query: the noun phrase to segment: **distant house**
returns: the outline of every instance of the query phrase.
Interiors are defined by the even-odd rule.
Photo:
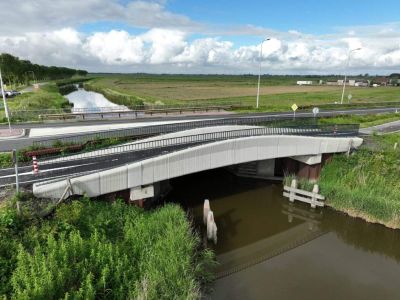
[[[389,83],[390,82],[388,78],[384,77],[378,77],[374,79],[373,80],[373,86],[377,85],[378,86],[387,86]]]
[[[297,81],[297,85],[312,85],[313,83],[313,81]]]
[[[355,84],[354,85],[354,86],[359,87],[368,87],[370,86],[370,82],[367,80],[356,80]]]
[[[332,87],[332,85],[337,86],[338,84],[339,86],[338,81],[327,81],[326,83],[327,85],[331,85]]]
[[[393,86],[400,86],[400,79],[390,79],[390,84]]]

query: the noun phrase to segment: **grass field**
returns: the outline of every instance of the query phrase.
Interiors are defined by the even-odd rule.
[[[161,75],[115,75],[111,76],[99,77],[91,81],[90,85],[99,91],[103,90],[107,93],[129,97],[140,100],[147,104],[160,104],[171,105],[200,103],[213,105],[235,102],[247,105],[255,105],[257,77],[253,76],[217,76],[211,75],[207,76]],[[260,92],[260,105],[265,109],[274,111],[283,110],[288,110],[293,103],[300,105],[312,105],[333,104],[340,101],[342,88],[338,86],[315,85],[311,86],[298,86],[294,83],[300,78],[292,78],[266,76],[262,78]],[[347,102],[347,95],[352,94],[352,103],[356,103],[388,101],[400,101],[400,88],[395,87],[363,88],[347,87],[345,102]]]

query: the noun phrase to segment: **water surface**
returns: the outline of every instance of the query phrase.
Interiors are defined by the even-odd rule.
[[[205,233],[202,221],[203,199],[210,200],[218,228],[218,242],[216,246],[208,243],[209,247],[215,249],[219,263],[217,273],[218,279],[215,284],[211,299],[400,299],[400,234],[398,230],[391,230],[379,225],[369,224],[361,220],[355,219],[327,208],[311,209],[308,205],[300,203],[290,204],[286,198],[282,197],[282,187],[280,182],[269,182],[257,180],[238,178],[223,170],[218,170],[188,176],[172,180],[173,191],[168,197],[169,201],[180,202],[190,213],[199,231]]]

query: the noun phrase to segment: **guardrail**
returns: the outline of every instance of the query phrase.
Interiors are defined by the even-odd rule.
[[[259,136],[274,135],[292,135],[315,136],[343,137],[354,136],[358,136],[359,124],[340,124],[338,125],[325,125],[286,127],[267,127],[236,130],[216,132],[161,139],[112,147],[79,154],[50,159],[42,162],[42,164],[54,163],[77,160],[94,158],[123,153],[140,151],[189,144],[189,145],[238,138]]]
[[[210,111],[214,111],[229,110],[235,107],[228,105],[224,106],[215,106],[185,107],[165,108],[149,109],[131,110],[126,108],[122,110],[112,110],[108,111],[104,110],[102,111],[82,112],[74,111],[70,113],[54,114],[40,114],[38,118],[42,121],[47,120],[67,120],[71,119],[80,120],[100,118],[102,119],[109,118],[113,118],[132,117],[137,118],[146,114],[162,114],[177,113],[190,112],[203,111],[207,112]],[[249,108],[250,106],[246,107],[240,107],[243,108]]]
[[[249,107],[249,105],[244,105],[241,101],[219,102],[210,103],[208,102],[197,101],[193,102],[184,103],[177,105],[161,105],[151,104],[126,106],[120,105],[106,107],[84,108],[76,108],[70,107],[54,109],[32,110],[10,110],[11,117],[15,119],[32,119],[37,120],[40,115],[48,115],[77,114],[102,113],[119,111],[132,112],[146,112],[155,111],[188,110],[193,110],[193,108],[202,109],[207,109],[207,107],[217,107],[234,108]]]

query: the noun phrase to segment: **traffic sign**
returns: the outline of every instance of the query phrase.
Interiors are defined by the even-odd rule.
[[[294,112],[298,109],[298,106],[294,103],[291,107]]]
[[[315,117],[319,112],[319,108],[318,107],[314,107],[312,111],[312,112],[314,116]]]

